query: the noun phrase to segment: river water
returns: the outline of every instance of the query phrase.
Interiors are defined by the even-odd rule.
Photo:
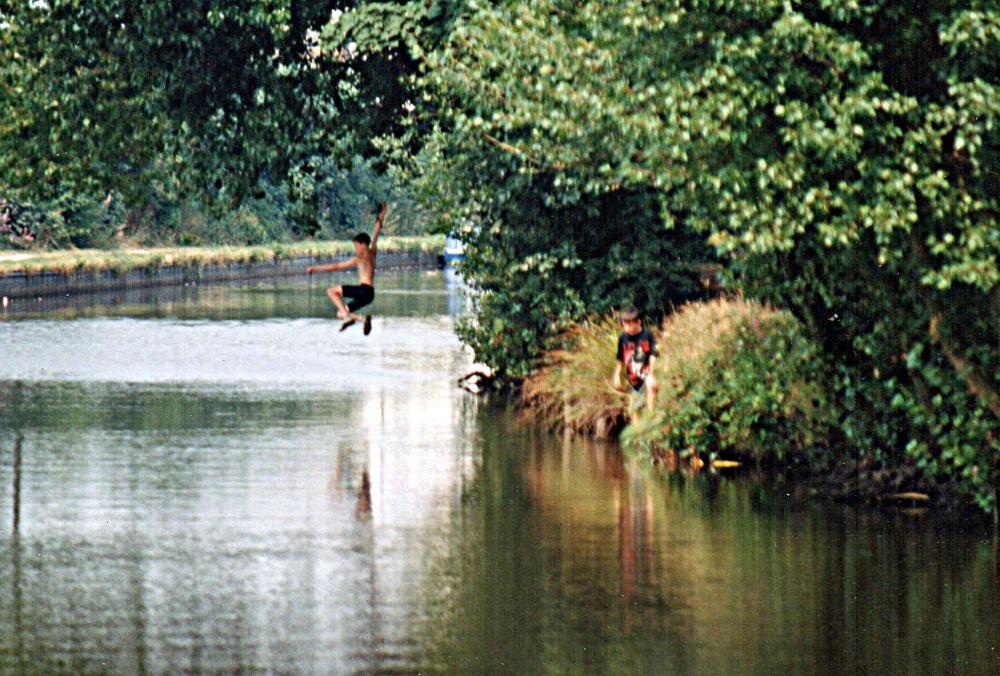
[[[646,673],[650,674],[919,673],[1000,674],[1000,582],[997,541],[989,531],[942,522],[926,514],[861,510],[812,502],[754,478],[663,476],[608,445],[547,433],[506,409],[466,394],[454,384],[472,363],[453,331],[467,304],[460,280],[448,272],[381,272],[370,337],[354,327],[340,334],[320,285],[302,280],[124,293],[66,303],[19,301],[0,316],[0,673]]]

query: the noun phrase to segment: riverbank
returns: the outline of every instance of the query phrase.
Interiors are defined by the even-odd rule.
[[[351,256],[353,249],[351,241],[284,243],[256,246],[183,247],[138,249],[0,252],[0,296],[10,299],[153,286],[259,278],[302,273],[308,265],[335,261]],[[382,268],[433,266],[443,246],[443,236],[421,236],[417,237],[384,237],[379,241],[380,256],[379,263]]]
[[[718,299],[685,305],[652,330],[661,355],[654,366],[658,389],[652,410],[609,381],[615,364],[614,347],[620,328],[612,316],[580,323],[564,336],[564,349],[548,354],[520,391],[523,404],[552,426],[595,437],[619,438],[626,451],[671,470],[710,470],[719,460],[758,468],[786,482],[798,494],[847,502],[916,506],[984,515],[980,506],[945,474],[927,472],[905,453],[882,449],[876,454],[854,450],[839,424],[844,415],[830,388],[831,379],[820,350],[790,313],[744,299]]]

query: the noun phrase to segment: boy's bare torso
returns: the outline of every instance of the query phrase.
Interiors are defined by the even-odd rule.
[[[375,272],[377,251],[374,247],[370,247],[367,251],[356,256],[358,276],[358,280],[360,284],[373,285],[374,274]]]

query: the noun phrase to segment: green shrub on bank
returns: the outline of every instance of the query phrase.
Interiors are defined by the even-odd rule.
[[[550,424],[602,438],[613,434],[626,422],[628,395],[612,387],[610,377],[615,365],[614,351],[618,328],[613,318],[606,318],[577,325],[564,335],[566,349],[549,353],[543,366],[525,380],[521,394],[523,402]]]
[[[264,200],[251,200],[234,210],[216,216],[194,202],[186,202],[169,209],[153,223],[142,223],[141,232],[133,233],[133,238],[148,243],[166,243],[184,246],[206,246],[218,244],[243,245],[257,245],[292,241],[293,232],[288,220],[282,212]]]
[[[719,299],[685,306],[666,320],[659,335],[661,357],[657,362],[658,391],[655,411],[644,413],[624,434],[625,445],[637,449],[678,451],[682,457],[696,453],[702,457],[731,456],[764,460],[823,462],[817,449],[825,448],[836,435],[837,410],[828,397],[824,372],[816,345],[805,337],[798,322],[787,312],[775,310],[751,301]]]
[[[822,451],[836,438],[837,408],[828,398],[825,375],[816,345],[805,337],[798,322],[789,314],[750,301],[721,299],[688,304],[668,318],[656,333],[661,353],[654,373],[660,385],[654,411],[642,411],[622,435],[628,447],[648,452],[674,450],[685,456],[696,453],[704,458],[727,456],[780,461],[804,460],[814,465],[827,461]],[[522,400],[550,424],[601,437],[618,432],[629,420],[630,394],[613,388],[609,378],[615,366],[614,350],[619,328],[613,317],[579,323],[561,337],[566,348],[548,353],[541,367],[523,382]]]

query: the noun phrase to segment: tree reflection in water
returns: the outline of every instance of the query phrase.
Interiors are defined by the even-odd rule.
[[[750,476],[730,481],[711,474],[672,474],[623,457],[617,447],[516,426],[502,416],[482,420],[482,463],[447,529],[454,544],[434,566],[426,585],[432,623],[421,628],[431,663],[461,670],[582,671],[641,673],[777,673],[946,672],[973,664],[972,672],[995,673],[1000,647],[1000,591],[995,583],[995,537],[953,528],[951,523],[799,500]]]

